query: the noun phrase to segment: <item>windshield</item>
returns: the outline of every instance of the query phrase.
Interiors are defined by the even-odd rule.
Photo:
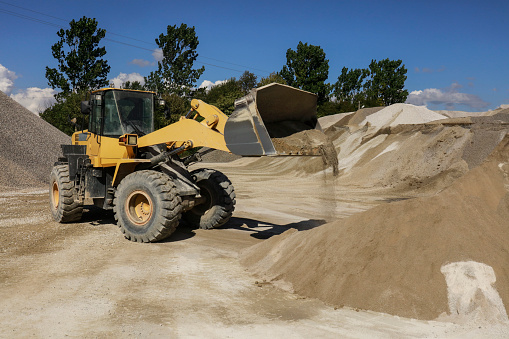
[[[104,136],[119,136],[126,133],[133,133],[141,135],[147,134],[153,132],[153,95],[149,93],[124,91],[118,91],[112,90],[105,93],[105,109]]]

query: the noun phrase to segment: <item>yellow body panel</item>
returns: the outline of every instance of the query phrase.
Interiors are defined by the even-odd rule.
[[[202,123],[207,126],[213,126],[213,128],[222,134],[224,133],[225,124],[228,118],[223,112],[216,107],[212,105],[207,104],[203,101],[196,99],[192,99],[191,104],[192,110],[197,111],[199,115],[206,119]]]
[[[188,141],[192,141],[192,147],[208,147],[229,152],[229,150],[226,145],[223,134],[216,130],[212,129],[206,125],[206,121],[201,122],[191,119],[182,119],[182,120],[167,126],[154,132],[141,137],[138,140],[138,146],[142,147],[164,143],[174,142],[177,147]],[[222,125],[224,129],[224,123]]]
[[[87,131],[73,133],[72,141],[74,145],[83,145],[87,146],[87,154],[92,162],[93,167],[107,167],[116,166],[120,162],[125,162],[125,160],[135,160],[130,158],[126,146],[119,145],[119,142],[117,138],[113,138],[96,135]],[[86,140],[82,141],[78,141],[77,135],[86,133]]]
[[[115,170],[113,178],[113,187],[119,184],[120,179],[133,172],[133,171],[137,164],[149,162],[151,161],[147,159],[135,159],[131,158],[126,146],[120,145],[117,138],[101,137],[87,131],[73,133],[72,140],[72,145],[83,145],[87,146],[87,154],[91,161],[92,167],[115,167]],[[86,140],[82,141],[78,141],[78,135],[85,134],[87,135]]]
[[[204,146],[229,152],[222,134],[214,130],[195,120],[189,119],[184,119],[147,135],[143,136],[138,139],[138,143],[139,147],[154,145],[163,143],[174,142],[177,147],[188,141],[191,141],[193,147],[202,147]]]

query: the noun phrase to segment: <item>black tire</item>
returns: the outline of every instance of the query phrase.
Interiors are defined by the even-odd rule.
[[[204,229],[210,229],[220,227],[229,221],[233,213],[236,202],[236,198],[233,186],[230,180],[222,173],[216,170],[208,169],[198,169],[190,172],[196,179],[196,184],[200,189],[200,193],[204,201],[200,204],[183,214],[183,219],[193,227]]]
[[[76,201],[77,196],[74,184],[69,177],[69,169],[68,165],[57,165],[53,167],[50,177],[49,196],[50,194],[50,207],[54,220],[61,223],[74,222],[78,221],[81,219],[83,211],[83,205]]]
[[[173,233],[178,225],[181,215],[181,201],[174,183],[170,177],[165,174],[151,170],[144,170],[129,174],[119,183],[114,200],[114,214],[119,227],[127,239],[136,242],[155,242],[165,239]]]

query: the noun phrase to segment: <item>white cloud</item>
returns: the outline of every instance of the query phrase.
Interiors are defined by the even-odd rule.
[[[162,61],[164,57],[163,54],[162,49],[160,48],[158,48],[153,51],[152,56],[154,57],[155,61]]]
[[[444,89],[430,88],[411,92],[408,96],[406,102],[407,103],[415,105],[427,106],[428,104],[439,105],[445,105],[446,109],[450,110],[455,109],[455,105],[464,105],[474,109],[481,109],[489,106],[489,104],[476,95],[472,94],[458,92],[458,89],[462,88],[463,86],[457,83],[453,83],[449,88]]]
[[[18,77],[15,73],[15,72],[9,70],[1,64],[0,65],[0,91],[4,92],[5,93],[10,93],[14,85],[14,80],[18,78]]]
[[[147,60],[141,59],[134,59],[129,63],[136,65],[140,67],[145,67],[150,66],[156,64]]]
[[[215,82],[210,81],[205,79],[199,87],[200,88],[206,88],[207,92],[208,91],[213,87],[226,82],[228,80],[219,80]]]
[[[37,114],[57,101],[54,98],[56,91],[51,88],[45,88],[43,89],[35,87],[30,87],[25,90],[21,90],[15,94],[11,94],[10,97],[32,112]]]
[[[132,82],[136,81],[140,82],[141,86],[145,84],[144,77],[138,73],[132,73],[128,74],[124,73],[120,73],[118,76],[110,80],[110,84],[111,82],[115,88],[120,88],[124,83],[128,81]]]

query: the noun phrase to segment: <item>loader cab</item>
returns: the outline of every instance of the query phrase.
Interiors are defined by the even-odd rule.
[[[89,127],[88,131],[99,136],[117,138],[125,134],[134,134],[143,135],[148,134],[154,131],[154,127],[155,93],[151,92],[118,89],[106,88],[91,93],[89,105],[90,109]]]

